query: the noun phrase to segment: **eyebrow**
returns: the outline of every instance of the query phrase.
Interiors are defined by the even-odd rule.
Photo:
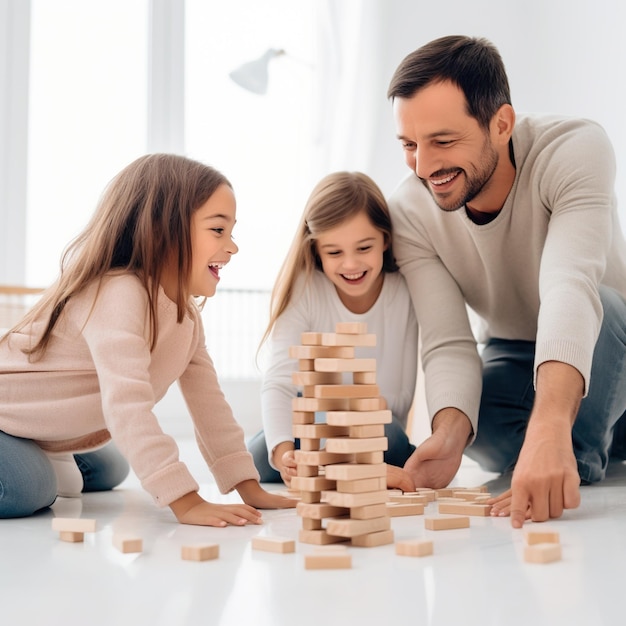
[[[436,131],[426,135],[425,139],[433,139],[437,137],[453,135],[458,134],[458,131],[450,129],[443,129]],[[409,138],[403,135],[397,135],[397,139],[408,142],[415,143],[415,140]]]
[[[366,242],[375,241],[375,237],[368,237],[363,239],[356,242],[355,242],[357,245],[362,244]],[[330,243],[320,246],[320,248],[341,247],[339,244],[331,243]]]
[[[217,214],[206,215],[202,217],[201,218],[202,221],[216,219],[222,219],[227,221],[231,221],[232,220],[231,216],[219,213]]]

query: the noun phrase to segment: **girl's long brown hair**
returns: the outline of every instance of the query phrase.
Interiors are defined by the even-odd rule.
[[[169,260],[177,261],[178,277],[178,288],[176,300],[178,323],[182,321],[187,310],[190,296],[188,284],[191,264],[191,244],[190,227],[192,214],[205,203],[221,184],[231,185],[227,179],[214,168],[185,157],[169,154],[151,154],[140,157],[121,171],[108,185],[89,224],[68,246],[62,255],[60,275],[56,282],[44,292],[40,300],[12,330],[20,330],[41,317],[47,317],[46,327],[35,345],[26,352],[30,355],[41,357],[47,348],[54,328],[69,300],[95,281],[112,272],[130,272],[135,273],[148,293],[151,349],[155,345],[158,329],[156,304],[160,281],[165,263]]]
[[[326,176],[315,186],[308,199],[294,238],[280,270],[271,295],[269,323],[261,340],[261,346],[269,336],[277,320],[289,305],[294,294],[294,288],[299,276],[310,277],[315,270],[322,271],[322,264],[316,248],[316,240],[318,236],[362,212],[366,213],[370,221],[384,236],[384,240],[387,247],[383,254],[383,272],[394,272],[398,270],[392,247],[392,228],[390,215],[387,203],[381,190],[371,178],[360,172],[335,172]]]

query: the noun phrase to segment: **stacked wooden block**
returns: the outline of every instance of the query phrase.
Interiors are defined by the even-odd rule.
[[[361,323],[339,323],[335,333],[302,333],[302,346],[292,346],[289,355],[299,361],[299,370],[293,374],[293,383],[304,390],[302,396],[293,400],[293,435],[300,440],[300,450],[296,451],[297,474],[290,487],[300,491],[302,497],[296,509],[303,522],[299,537],[301,542],[321,545],[350,540],[352,545],[373,546],[393,543],[393,535],[387,510],[386,467],[383,458],[387,445],[383,424],[391,422],[391,416],[376,384],[376,360],[372,358],[355,358],[355,347],[375,347],[376,335],[368,334],[366,325]],[[326,423],[315,423],[315,412],[326,412]]]

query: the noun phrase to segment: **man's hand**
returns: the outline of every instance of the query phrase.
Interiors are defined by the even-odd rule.
[[[433,421],[433,434],[420,445],[406,462],[404,468],[410,475],[416,487],[427,487],[435,489],[446,487],[454,477],[461,463],[463,453],[472,431],[470,420],[464,414],[456,409],[448,408],[438,412]]]
[[[281,476],[281,478],[287,487],[290,487],[292,478],[297,475],[297,465],[295,460],[294,443],[290,441],[285,441],[276,446],[272,453],[272,462],[278,470]]]
[[[561,517],[564,509],[576,508],[580,505],[579,478],[576,460],[573,450],[571,431],[584,390],[583,376],[574,368],[561,362],[551,361],[542,364],[538,369],[535,405],[530,418],[525,438],[513,475],[511,485],[511,523],[514,528],[521,528],[528,515],[534,522]]]

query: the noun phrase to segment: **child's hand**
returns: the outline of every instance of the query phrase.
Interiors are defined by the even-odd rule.
[[[236,489],[246,504],[262,509],[294,508],[297,504],[297,501],[293,499],[274,494],[271,494],[264,490],[256,480],[246,480],[236,486]]]
[[[295,454],[294,450],[287,450],[282,456],[279,465],[281,477],[288,488],[291,484],[291,480],[297,473],[297,465],[295,459]]]
[[[297,465],[295,461],[295,454],[293,442],[287,441],[286,442],[282,442],[273,450],[272,457],[272,461],[280,473],[281,478],[288,488],[291,484],[291,479],[296,475]]]
[[[238,526],[242,526],[248,523],[262,524],[261,513],[247,504],[216,504],[210,503],[201,498],[196,492],[192,492],[171,503],[170,507],[179,522],[183,524],[224,527],[229,524]]]

